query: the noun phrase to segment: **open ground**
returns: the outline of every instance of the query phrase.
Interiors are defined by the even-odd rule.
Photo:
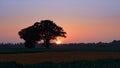
[[[73,51],[69,52],[48,52],[34,53],[29,53],[23,54],[25,53],[17,54],[0,54],[0,62],[7,62],[16,61],[17,63],[26,64],[31,64],[43,62],[48,62],[46,61],[58,63],[59,62],[65,62],[63,61],[67,62],[66,61],[70,62],[68,61],[83,60],[91,60],[95,61],[93,60],[104,59],[120,59],[120,53],[118,52],[89,52],[75,51],[71,52]]]

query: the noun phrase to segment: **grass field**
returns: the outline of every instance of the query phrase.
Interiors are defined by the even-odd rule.
[[[89,50],[91,49],[86,50],[74,49],[76,50],[72,49],[73,50],[67,49],[68,50],[64,49],[40,49],[42,50],[38,49],[40,50],[36,49],[26,49],[28,50],[23,49],[19,50],[20,49],[14,49],[10,50],[12,49],[4,50],[6,49],[2,50],[1,48],[0,53],[1,53],[0,56],[0,62],[9,62],[14,61],[18,63],[25,64],[33,64],[37,63],[44,62],[48,61],[57,63],[60,62],[67,62],[71,61],[86,60],[90,60],[105,59],[120,59],[120,54],[119,50],[111,50],[111,51],[108,49],[104,50],[104,49],[102,50],[98,49],[100,50],[95,49],[97,50]]]
[[[52,48],[48,49],[44,48],[29,48],[31,49],[27,48],[0,48],[0,54],[15,54],[28,53],[35,53],[48,52],[77,52],[75,51],[79,52],[77,51],[84,52],[120,52],[120,48]]]

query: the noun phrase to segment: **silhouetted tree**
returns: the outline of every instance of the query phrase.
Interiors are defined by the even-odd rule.
[[[56,25],[53,21],[49,20],[42,20],[41,22],[37,22],[33,25],[24,29],[23,29],[19,32],[20,38],[24,39],[25,41],[25,46],[29,48],[35,47],[34,46],[34,45],[37,41],[44,40],[44,44],[46,48],[49,48],[50,42],[50,40],[55,39],[57,38],[55,37],[67,37],[65,36],[66,32],[65,33],[63,29],[62,28],[62,27]]]
[[[43,41],[44,39],[44,44],[46,48],[49,48],[50,42],[50,40],[55,39],[57,38],[55,37],[67,37],[65,36],[66,32],[64,32],[64,29],[63,31],[62,27],[56,25],[53,21],[49,20],[43,20],[39,23],[35,23],[36,26],[39,26],[38,31],[39,29],[39,34],[42,39]]]

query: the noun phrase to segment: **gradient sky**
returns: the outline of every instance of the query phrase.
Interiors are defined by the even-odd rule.
[[[38,21],[48,19],[52,20],[58,25],[63,27],[63,28],[67,33],[67,38],[61,38],[61,40],[65,43],[69,43],[88,42],[97,42],[101,41],[105,42],[109,42],[113,40],[120,40],[120,0],[0,0],[0,42],[10,42],[14,43],[19,42],[23,42],[23,40],[21,39],[19,39],[18,32],[19,31],[22,29],[31,25]]]

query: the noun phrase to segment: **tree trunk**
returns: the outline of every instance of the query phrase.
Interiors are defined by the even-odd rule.
[[[50,41],[51,40],[48,39],[44,40],[45,47],[48,48],[49,48],[50,42]]]

